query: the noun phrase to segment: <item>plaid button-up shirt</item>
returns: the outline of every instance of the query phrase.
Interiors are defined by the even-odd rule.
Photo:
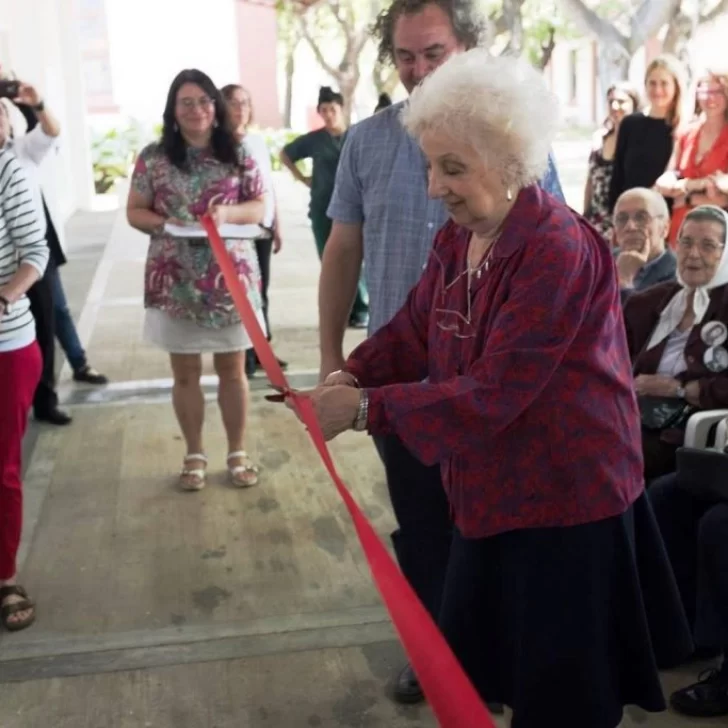
[[[370,335],[388,322],[402,306],[409,292],[421,276],[436,234],[450,218],[442,201],[428,199],[426,160],[418,144],[404,129],[399,118],[403,102],[394,105],[364,120],[350,129],[338,166],[335,189],[328,211],[329,218],[337,222],[363,225],[364,255],[364,273],[370,300]],[[562,201],[563,196],[553,159],[549,158],[549,168],[541,184],[544,189]]]

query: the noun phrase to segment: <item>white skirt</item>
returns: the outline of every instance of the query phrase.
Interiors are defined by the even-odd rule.
[[[236,324],[220,329],[202,327],[189,320],[172,318],[164,311],[153,308],[147,308],[145,313],[144,328],[144,340],[171,354],[229,353],[243,351],[252,347],[251,340],[242,324]],[[262,329],[265,333],[265,324],[262,312],[258,312],[257,317]]]

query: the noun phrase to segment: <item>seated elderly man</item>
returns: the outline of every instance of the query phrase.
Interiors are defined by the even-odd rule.
[[[614,209],[613,218],[614,226],[613,240],[616,250],[615,254],[622,302],[626,301],[632,293],[643,290],[656,284],[674,280],[676,275],[676,258],[672,251],[666,248],[666,239],[670,224],[669,210],[664,198],[654,190],[638,187],[625,191],[618,199]]]
[[[451,57],[414,90],[402,116],[406,129],[417,139],[428,162],[428,195],[445,202],[450,218],[438,233],[423,274],[394,318],[356,348],[340,371],[330,374],[322,385],[308,394],[327,440],[348,429],[398,436],[415,457],[428,466],[439,464],[454,523],[438,625],[484,702],[508,705],[517,728],[616,728],[628,703],[654,712],[666,708],[656,668],[686,657],[693,645],[660,536],[644,494],[638,413],[611,249],[598,232],[562,202],[538,188],[558,125],[558,105],[539,72],[525,62],[473,50]],[[640,533],[640,556],[650,568],[640,571],[633,541],[636,528]],[[660,622],[648,623],[651,604],[659,604]]]

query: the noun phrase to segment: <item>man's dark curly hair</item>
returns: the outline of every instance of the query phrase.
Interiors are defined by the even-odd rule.
[[[469,49],[483,45],[487,35],[488,22],[486,17],[479,7],[479,0],[394,0],[389,7],[380,13],[373,27],[373,34],[379,38],[378,60],[383,63],[394,63],[394,27],[401,16],[419,13],[428,5],[436,5],[442,9],[450,19],[455,35],[459,42]]]

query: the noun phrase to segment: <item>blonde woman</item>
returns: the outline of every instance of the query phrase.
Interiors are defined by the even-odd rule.
[[[649,106],[642,112],[638,112],[625,118],[620,126],[609,193],[609,210],[613,212],[617,200],[624,191],[637,187],[652,188],[669,163],[673,150],[675,135],[682,121],[681,111],[684,99],[684,69],[677,59],[668,55],[661,55],[648,65],[645,75],[645,93]]]

